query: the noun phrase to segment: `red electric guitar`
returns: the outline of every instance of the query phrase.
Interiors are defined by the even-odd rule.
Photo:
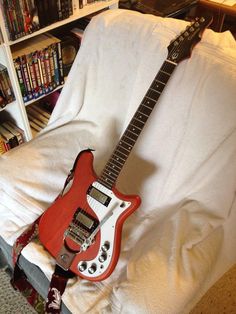
[[[108,277],[114,269],[118,260],[120,249],[122,225],[128,216],[139,207],[141,201],[139,196],[125,196],[114,187],[120,172],[145,124],[177,64],[185,58],[190,57],[193,46],[201,39],[202,31],[211,23],[212,17],[203,16],[196,20],[168,46],[168,55],[125,131],[100,176],[96,175],[93,169],[93,153],[89,150],[82,151],[77,157],[72,174],[69,189],[57,198],[55,202],[48,208],[42,216],[39,225],[39,236],[42,243],[63,269],[71,271],[83,278],[94,281],[99,281]]]

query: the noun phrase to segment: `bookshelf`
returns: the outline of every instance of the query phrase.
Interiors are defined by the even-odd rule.
[[[0,6],[0,27],[2,35],[2,41],[0,44],[0,62],[7,67],[13,91],[15,96],[15,100],[0,110],[0,122],[3,114],[10,118],[16,125],[24,131],[26,141],[32,140],[32,132],[30,126],[29,120],[27,114],[26,106],[33,104],[38,99],[33,99],[27,102],[24,102],[21,92],[13,60],[12,50],[14,50],[14,46],[21,42],[27,46],[27,41],[34,37],[37,39],[37,36],[53,30],[64,26],[70,23],[78,20],[82,18],[106,8],[111,9],[118,7],[118,0],[109,0],[107,1],[97,1],[86,5],[81,9],[78,8],[74,9],[72,15],[65,19],[56,22],[38,30],[28,35],[19,38],[15,40],[9,40],[8,33],[4,21],[4,14]],[[42,98],[49,94],[44,95],[39,97]]]

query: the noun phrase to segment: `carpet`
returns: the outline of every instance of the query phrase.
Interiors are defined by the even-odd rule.
[[[235,265],[225,273],[206,293],[202,298],[191,311],[190,314],[236,314],[236,265]]]
[[[5,270],[5,268],[1,268],[3,269],[0,269],[0,314],[33,314],[37,313],[27,302],[20,292],[14,290],[11,285],[10,282],[10,276]]]

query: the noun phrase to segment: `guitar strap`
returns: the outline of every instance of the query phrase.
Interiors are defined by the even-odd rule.
[[[13,268],[14,266],[13,275],[11,281],[13,288],[20,291],[26,298],[29,304],[33,306],[38,313],[57,314],[61,313],[61,298],[66,286],[68,279],[75,276],[71,271],[67,271],[63,270],[60,266],[56,265],[51,279],[46,302],[43,298],[29,282],[24,272],[20,267],[18,262],[20,257],[21,252],[25,246],[38,236],[39,231],[38,227],[41,216],[40,216],[17,238],[13,246]],[[69,182],[73,179],[75,166],[78,160],[79,154],[76,159],[73,167],[66,179],[63,189],[59,195],[63,194],[64,191]]]

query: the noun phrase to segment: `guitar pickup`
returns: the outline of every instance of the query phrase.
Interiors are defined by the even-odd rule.
[[[87,194],[97,201],[99,202],[103,205],[107,207],[109,204],[111,200],[111,197],[110,197],[93,186],[90,186],[88,190]]]

